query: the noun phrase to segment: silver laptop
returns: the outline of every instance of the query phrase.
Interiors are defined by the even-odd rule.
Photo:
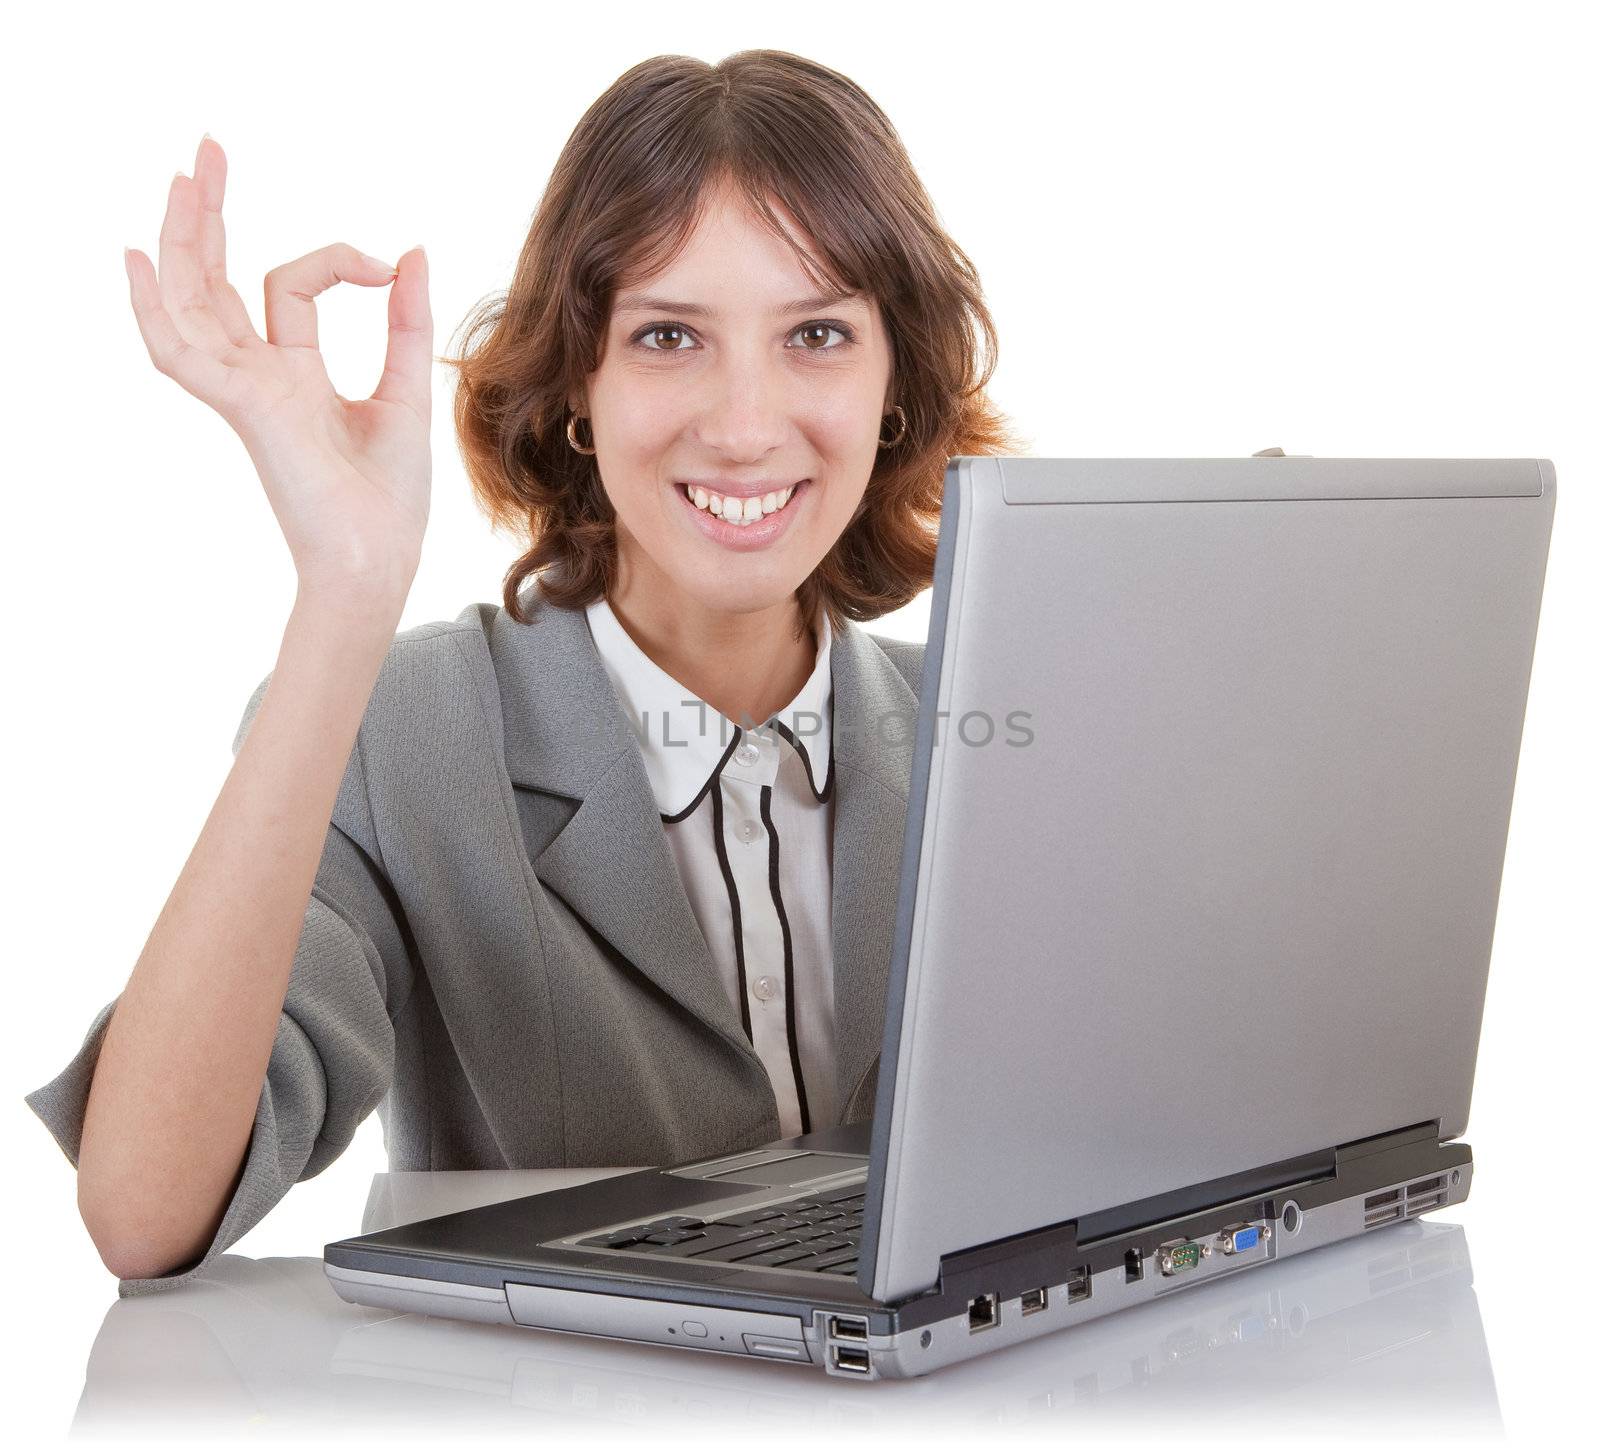
[[[947,469],[874,1118],[723,1157],[668,1165],[338,1241],[323,1254],[333,1288],[350,1302],[793,1363],[861,1380],[911,1376],[1463,1201],[1474,1169],[1465,1129],[1555,493],[1548,460],[1385,460],[1279,457],[1192,460],[954,458]]]

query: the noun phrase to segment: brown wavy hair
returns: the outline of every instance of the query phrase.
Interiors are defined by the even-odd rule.
[[[608,593],[616,578],[615,518],[593,455],[575,452],[566,437],[567,403],[598,365],[615,292],[625,276],[650,275],[680,252],[715,186],[732,182],[761,223],[788,240],[767,198],[778,198],[820,254],[821,270],[797,250],[801,266],[817,285],[862,292],[877,302],[890,339],[892,396],[905,412],[906,430],[898,445],[880,450],[858,511],[797,594],[801,629],[824,608],[835,631],[845,618],[868,621],[906,604],[931,584],[946,463],[951,456],[1022,451],[1006,420],[984,396],[996,359],[996,336],[972,262],[946,233],[890,121],[858,84],[819,63],[781,50],[742,50],[714,65],[683,55],[655,56],[627,69],[585,112],[562,150],[522,248],[510,288],[481,301],[462,325],[459,355],[441,359],[457,370],[454,416],[463,459],[477,502],[489,519],[530,544],[504,576],[504,607],[521,623],[520,588],[531,574],[552,603],[579,609]]]

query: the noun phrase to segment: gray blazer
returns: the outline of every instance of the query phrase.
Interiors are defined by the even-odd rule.
[[[631,725],[613,690],[582,613],[553,606],[533,589],[527,626],[489,603],[397,634],[380,671],[334,805],[240,1179],[206,1254],[184,1272],[121,1282],[122,1296],[166,1289],[199,1271],[262,1219],[295,1182],[317,1175],[346,1148],[362,1118],[378,1107],[392,1170],[663,1164],[755,1145],[781,1137],[772,1087],[719,977],[670,850]],[[832,922],[841,1121],[863,1121],[873,1110],[923,645],[882,638],[848,622],[832,645],[835,801]],[[60,1074],[26,1098],[76,1167],[86,1095],[114,1000],[97,1015],[81,1048]],[[264,679],[251,696],[232,746],[237,754],[267,686]]]

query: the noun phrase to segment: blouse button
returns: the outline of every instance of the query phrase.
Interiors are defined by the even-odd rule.
[[[734,758],[739,765],[748,767],[756,763],[760,756],[759,748],[747,741],[739,745],[735,751]]]
[[[770,1000],[779,993],[779,984],[775,978],[769,975],[764,975],[757,978],[754,984],[754,994],[762,1001]]]
[[[745,820],[738,825],[736,832],[738,839],[746,843],[754,842],[762,833],[761,828],[755,821]]]

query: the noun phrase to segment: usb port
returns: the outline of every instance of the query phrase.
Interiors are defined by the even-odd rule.
[[[864,1341],[868,1338],[867,1325],[865,1319],[844,1317],[839,1315],[831,1315],[828,1320],[827,1333],[830,1338]]]
[[[1047,1306],[1048,1300],[1047,1287],[1040,1287],[1023,1293],[1020,1300],[1021,1312],[1024,1316],[1044,1310]]]
[[[1070,1304],[1088,1300],[1092,1293],[1092,1279],[1090,1271],[1087,1267],[1080,1267],[1073,1272],[1067,1281],[1067,1302]]]
[[[834,1345],[831,1350],[833,1366],[840,1371],[848,1373],[870,1374],[870,1362],[868,1350],[839,1345]]]

